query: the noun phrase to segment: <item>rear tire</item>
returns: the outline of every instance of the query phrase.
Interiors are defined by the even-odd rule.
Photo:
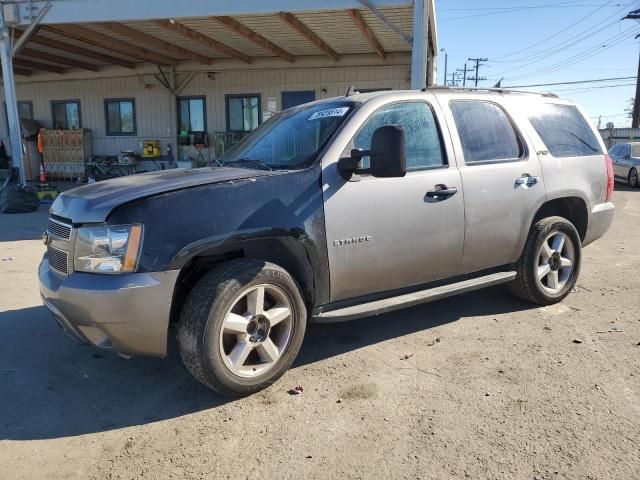
[[[564,218],[555,216],[543,219],[534,224],[531,230],[521,258],[517,265],[517,277],[510,285],[512,293],[523,300],[542,305],[550,305],[559,302],[569,294],[575,285],[580,271],[581,261],[581,241],[578,233],[573,224]]]
[[[206,386],[224,395],[235,396],[249,395],[270,386],[289,369],[300,349],[306,328],[307,310],[295,280],[282,267],[259,260],[238,259],[227,262],[206,273],[198,282],[189,294],[182,310],[178,331],[178,344],[181,357],[186,367],[195,378]]]
[[[640,188],[640,181],[638,177],[638,172],[635,167],[630,170],[630,171],[628,179],[629,185],[633,188]]]

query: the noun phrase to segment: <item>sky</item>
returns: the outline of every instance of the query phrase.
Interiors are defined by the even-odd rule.
[[[479,82],[479,86],[491,87],[502,78],[503,87],[609,78],[634,77],[597,83],[522,88],[528,90],[549,91],[574,101],[585,109],[592,122],[597,125],[600,118],[602,128],[610,121],[617,127],[629,127],[631,121],[624,113],[634,95],[640,50],[640,38],[634,39],[640,32],[640,20],[619,20],[630,11],[640,8],[640,0],[555,0],[512,0],[508,2],[493,0],[436,0],[439,49],[445,49],[448,57],[447,74],[463,68],[466,61],[469,69],[473,64],[467,58],[488,58],[480,68],[480,76],[488,79]],[[444,82],[445,52],[440,51],[438,61],[439,84]],[[466,76],[473,77],[476,73],[472,70]]]

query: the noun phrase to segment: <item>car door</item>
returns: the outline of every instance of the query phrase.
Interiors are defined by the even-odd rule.
[[[456,273],[461,259],[464,232],[463,197],[459,173],[452,159],[451,149],[442,136],[433,102],[426,101],[430,95],[424,94],[425,100],[401,101],[374,107],[375,101],[361,107],[343,133],[339,149],[325,156],[323,174],[326,229],[331,291],[331,302],[375,293],[395,290],[447,277]],[[368,175],[361,175],[358,181],[345,181],[338,173],[336,163],[341,156],[348,156],[351,148],[370,149],[373,131],[384,125],[401,125],[405,128],[407,173],[403,178],[378,178]],[[428,192],[445,187],[451,189],[452,195],[429,196]],[[365,157],[362,162],[365,168],[369,159]]]
[[[623,145],[616,145],[609,150],[609,155],[612,161],[613,168],[616,179],[622,179],[627,177],[622,173],[623,167],[621,164],[622,157],[621,154],[623,147]]]
[[[502,105],[492,98],[482,99],[454,98],[448,104],[456,134],[454,142],[460,170],[464,192],[465,216],[465,240],[461,269],[466,272],[474,272],[515,262],[519,257],[527,237],[531,220],[535,212],[545,200],[545,190],[541,173],[541,166],[535,149],[531,148]]]
[[[628,180],[629,173],[632,165],[631,154],[631,146],[628,144],[622,144],[619,153],[616,157],[617,161],[614,165],[614,171],[615,175],[624,180]]]

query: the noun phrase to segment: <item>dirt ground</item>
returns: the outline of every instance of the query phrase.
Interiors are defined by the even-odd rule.
[[[619,186],[614,198],[618,209],[612,231],[584,251],[583,269],[575,292],[559,305],[539,309],[511,298],[502,286],[383,316],[343,324],[311,326],[296,365],[274,387],[248,398],[232,401],[212,393],[192,380],[179,361],[174,343],[169,359],[122,359],[108,352],[76,344],[61,332],[39,301],[36,271],[43,249],[40,237],[47,214],[45,208],[35,214],[0,217],[0,479],[244,479],[356,478],[592,479],[639,479],[640,467],[640,191]],[[291,397],[286,391],[299,384],[305,393]]]

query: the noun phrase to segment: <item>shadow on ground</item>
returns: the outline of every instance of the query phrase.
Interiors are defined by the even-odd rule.
[[[26,440],[56,438],[97,432],[158,421],[217,407],[233,400],[217,395],[193,380],[181,363],[173,341],[168,359],[122,359],[107,351],[77,344],[61,332],[44,307],[33,307],[0,313],[0,412],[0,439]],[[455,321],[462,317],[492,315],[532,308],[509,296],[503,287],[495,287],[484,291],[466,294],[463,301],[456,297],[398,312],[346,323],[325,325],[317,324],[311,325],[300,355],[293,368],[312,363],[374,344]]]
[[[31,213],[13,214],[6,214],[0,213],[0,242],[4,242],[41,239],[44,231],[46,227],[50,205],[40,205],[39,209]]]

